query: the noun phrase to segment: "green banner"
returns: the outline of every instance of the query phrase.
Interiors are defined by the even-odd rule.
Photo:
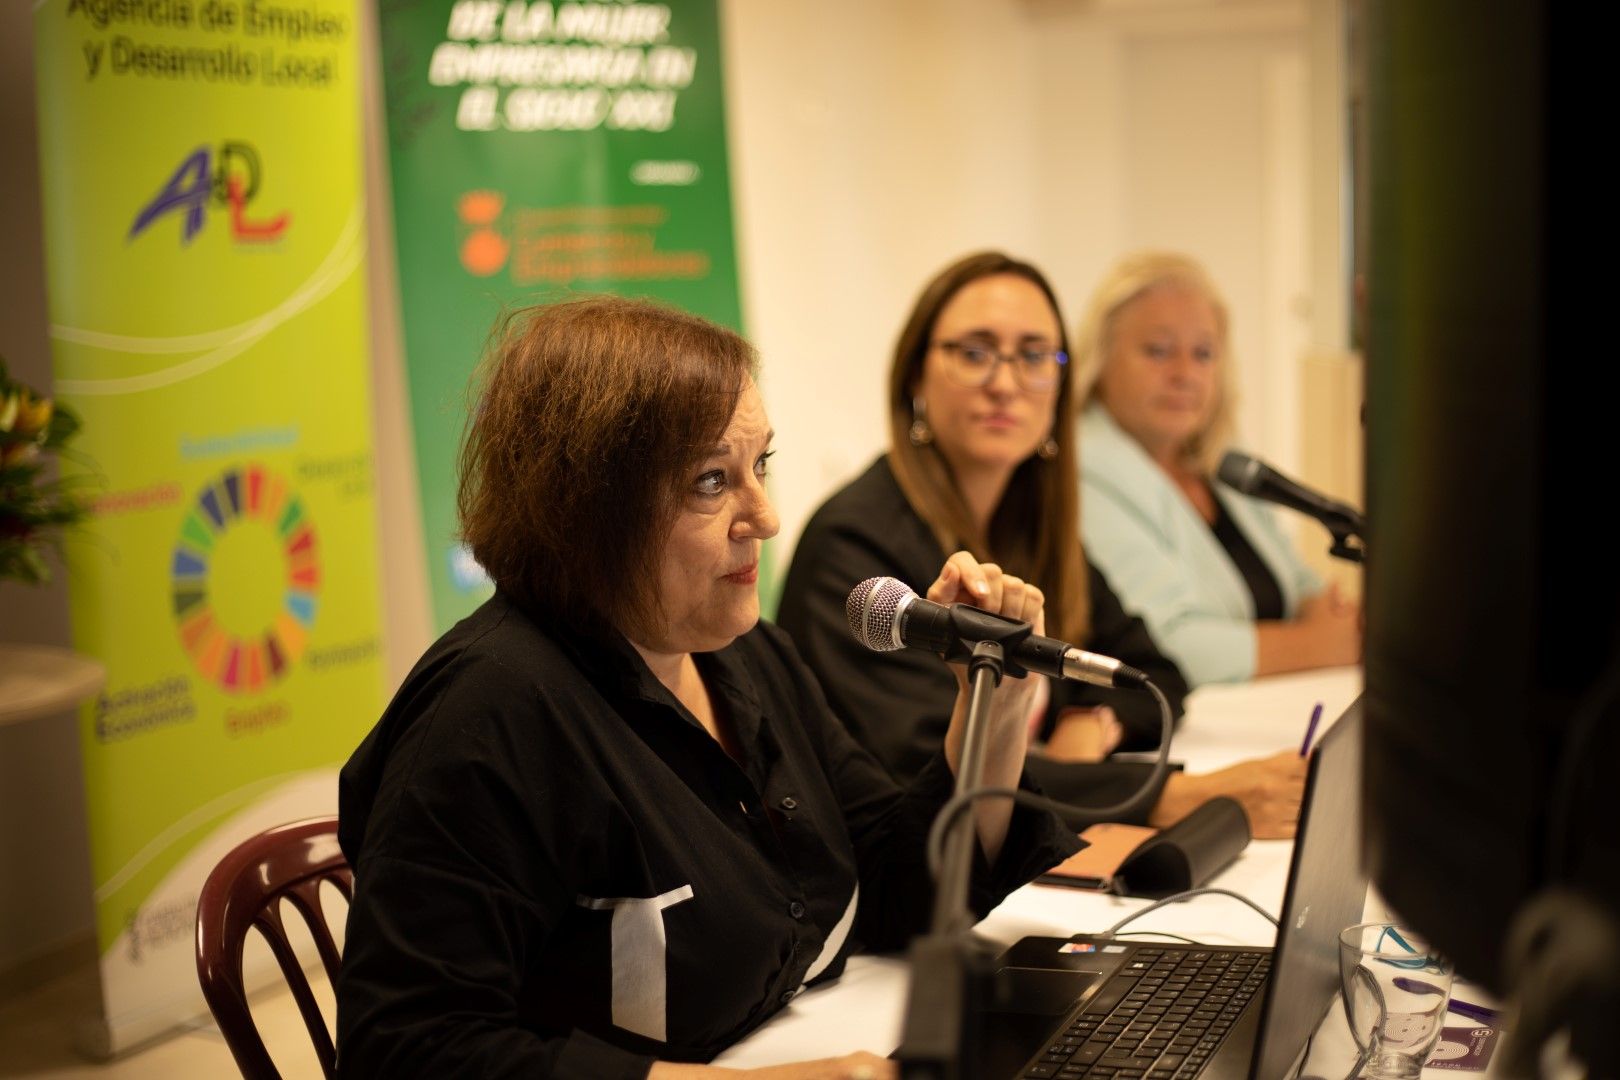
[[[490,592],[487,580],[455,539],[455,455],[466,411],[465,387],[496,320],[503,312],[577,292],[610,292],[656,298],[740,330],[716,0],[670,3],[552,3],[536,0],[383,0],[381,27],[402,311],[424,530],[436,623],[442,630],[474,607]]]
[[[336,810],[335,771],[378,715],[382,684],[365,281],[358,32],[355,0],[44,0],[35,18],[49,300],[58,394],[83,416],[82,463],[99,495],[84,541],[71,546],[69,572],[75,645],[108,666],[106,691],[81,716],[106,1022],[100,1049],[114,1051],[199,1010],[191,929],[200,882],[225,850],[268,825]]]

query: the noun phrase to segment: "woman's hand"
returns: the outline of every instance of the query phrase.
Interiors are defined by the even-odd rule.
[[[989,612],[1032,624],[1034,634],[1044,634],[1044,595],[1039,588],[1003,571],[996,563],[980,563],[968,552],[960,551],[950,556],[926,594],[928,599],[939,604],[967,603]],[[1037,678],[1003,678],[993,697],[997,731],[1015,720],[1027,725],[1039,688]],[[968,671],[965,665],[953,665],[960,691],[968,691]],[[957,755],[947,750],[954,770],[957,764]]]
[[[1037,634],[1044,634],[1044,596],[1039,588],[1001,570],[995,563],[979,563],[969,552],[961,551],[951,555],[927,591],[927,599],[939,604],[968,603],[993,613],[1030,623]],[[993,696],[981,783],[988,787],[1017,787],[1027,749],[1031,714],[1039,701],[1040,677],[1003,678]],[[980,844],[988,861],[995,863],[1010,823],[1012,804],[1004,799],[981,799],[974,809]],[[953,771],[960,767],[970,695],[966,665],[955,665],[959,691],[945,739],[945,755]]]
[[[1360,660],[1362,631],[1360,605],[1342,595],[1338,583],[1333,583],[1327,591],[1309,599],[1301,605],[1300,622],[1312,629],[1316,647],[1323,666],[1338,666],[1354,664]]]
[[[650,1080],[897,1080],[899,1073],[897,1063],[866,1052],[856,1052],[845,1056],[745,1070],[739,1070],[715,1066],[656,1063],[648,1074]]]
[[[1071,708],[1063,710],[1059,715],[1052,733],[1043,747],[1044,755],[1054,760],[1075,763],[1097,762],[1105,759],[1122,741],[1124,729],[1111,707],[1105,705],[1088,708]]]
[[[1290,620],[1257,622],[1256,676],[1325,667],[1345,666],[1358,663],[1361,657],[1362,633],[1361,610],[1359,604],[1344,598],[1336,584],[1326,591],[1301,603],[1297,617]]]
[[[1204,775],[1171,774],[1148,820],[1149,825],[1161,828],[1173,825],[1214,796],[1228,796],[1241,804],[1249,819],[1252,835],[1258,839],[1281,839],[1294,837],[1302,800],[1307,761],[1294,751],[1283,751],[1269,757],[1247,761]]]
[[[896,1080],[899,1076],[898,1063],[866,1052],[858,1052],[841,1057],[749,1070],[742,1075],[750,1080]]]

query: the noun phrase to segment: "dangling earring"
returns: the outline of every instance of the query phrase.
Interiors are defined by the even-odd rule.
[[[1049,435],[1043,443],[1038,447],[1037,452],[1038,456],[1042,459],[1048,461],[1055,459],[1059,452],[1059,447],[1055,439]]]
[[[926,413],[926,402],[919,396],[913,398],[913,406],[914,420],[908,431],[908,438],[912,445],[919,447],[927,445],[933,441],[934,434],[927,422]]]

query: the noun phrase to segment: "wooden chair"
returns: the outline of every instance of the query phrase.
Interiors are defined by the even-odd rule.
[[[337,842],[337,818],[320,818],[278,826],[251,838],[227,854],[211,872],[200,894],[197,917],[197,961],[199,980],[210,1009],[245,1080],[281,1080],[250,1013],[243,978],[243,952],[248,931],[256,927],[267,941],[291,989],[327,1079],[335,1076],[335,1050],[324,1019],[283,925],[283,898],[303,916],[329,978],[336,985],[341,963],[340,953],[320,907],[320,883],[330,881],[347,900],[352,900],[353,875]]]

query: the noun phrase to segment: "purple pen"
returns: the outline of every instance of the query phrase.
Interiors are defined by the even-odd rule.
[[[1316,730],[1323,712],[1324,706],[1322,702],[1317,702],[1312,711],[1300,750],[1299,756],[1303,758],[1308,755]]]
[[[1484,1006],[1453,998],[1448,999],[1447,1008],[1451,1011],[1480,1023],[1495,1025],[1501,1016],[1497,1011]],[[1440,988],[1421,980],[1402,976],[1392,980],[1395,987],[1410,993],[1423,994],[1440,994],[1445,992]]]
[[[1481,1023],[1496,1025],[1499,1019],[1500,1015],[1497,1011],[1484,1006],[1467,1002],[1453,998],[1448,1001],[1448,1010]]]

